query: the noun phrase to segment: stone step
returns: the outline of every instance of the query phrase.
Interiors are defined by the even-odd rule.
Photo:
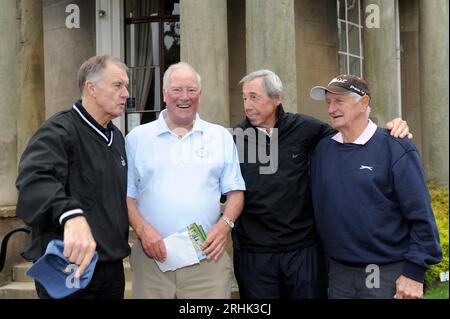
[[[0,288],[0,299],[37,299],[37,294],[36,294],[34,282],[12,282],[1,287]]]
[[[13,267],[13,282],[32,282],[34,279],[26,275],[26,272],[31,265],[33,263],[29,262],[25,262],[18,264]],[[129,262],[126,260],[124,260],[124,265],[125,275],[126,281],[132,281],[132,277],[133,275]]]

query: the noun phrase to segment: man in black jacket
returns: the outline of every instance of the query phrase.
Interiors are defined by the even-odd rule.
[[[233,130],[240,158],[242,174],[246,183],[245,202],[243,211],[237,222],[233,233],[234,259],[234,268],[241,298],[327,298],[327,272],[314,221],[310,187],[309,164],[311,154],[320,139],[335,132],[329,125],[306,115],[286,113],[282,108],[283,90],[282,82],[276,74],[268,70],[259,70],[249,74],[241,80],[246,119]],[[399,118],[387,124],[393,135],[404,137],[409,133],[406,123]]]
[[[129,254],[128,235],[129,228],[126,201],[126,190],[127,166],[123,135],[111,120],[119,116],[124,112],[126,100],[129,96],[127,87],[128,83],[127,67],[119,60],[110,56],[94,56],[83,63],[78,74],[79,86],[82,100],[77,101],[71,109],[54,115],[41,126],[31,139],[20,160],[19,173],[16,184],[19,191],[17,206],[17,216],[23,219],[26,224],[31,226],[32,231],[23,254],[25,258],[36,261],[45,252],[48,242],[54,239],[64,240],[64,255],[73,263],[79,265],[74,278],[79,277],[88,266],[96,250],[99,257],[92,280],[88,286],[69,296],[71,298],[123,298],[125,283],[122,259]],[[36,281],[36,290],[40,298],[51,298],[40,283]]]

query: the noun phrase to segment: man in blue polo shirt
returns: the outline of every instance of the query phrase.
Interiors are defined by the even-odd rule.
[[[245,186],[240,170],[237,151],[232,136],[225,128],[202,120],[197,113],[201,92],[201,79],[197,72],[188,64],[180,62],[169,67],[164,75],[163,82],[164,99],[167,109],[162,112],[156,121],[139,126],[130,132],[126,138],[126,149],[129,162],[127,199],[129,214],[129,220],[139,239],[132,248],[131,263],[134,272],[133,293],[134,298],[231,298],[231,262],[225,250],[228,236],[242,210]],[[207,234],[203,250],[208,259],[197,264],[172,271],[162,272],[155,261],[164,262],[168,253],[163,239],[194,222],[203,226]],[[227,194],[227,202],[222,217],[220,213],[220,194]]]
[[[438,232],[431,206],[425,177],[417,149],[409,139],[393,138],[386,130],[378,128],[369,118],[370,108],[370,95],[368,85],[364,80],[352,75],[339,75],[326,86],[315,86],[310,94],[313,99],[326,101],[332,126],[340,133],[321,139],[314,152],[311,163],[312,194],[317,228],[325,250],[330,257],[329,280],[329,298],[399,298],[420,298],[423,293],[423,278],[428,267],[441,261],[442,257]]]

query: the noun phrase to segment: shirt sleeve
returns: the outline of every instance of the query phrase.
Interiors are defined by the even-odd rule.
[[[39,129],[31,139],[24,152],[19,163],[19,170],[16,182],[16,186],[19,192],[16,210],[17,216],[30,226],[51,227],[60,226],[60,216],[66,212],[78,209],[81,211],[82,207],[80,203],[69,195],[66,188],[69,171],[69,155],[72,143],[70,139],[70,135],[63,126],[52,122],[47,122]]]
[[[312,117],[307,116],[309,117],[304,116],[305,118],[309,120],[309,124],[311,125],[312,132],[314,132],[314,134],[312,134],[311,144],[313,149],[315,148],[322,138],[326,137],[330,137],[338,133],[338,131],[333,128],[328,124],[317,119]]]
[[[231,191],[241,190],[245,192],[245,183],[242,176],[239,163],[239,158],[235,143],[234,144],[233,138],[229,132],[225,130],[224,143],[225,151],[224,168],[221,175],[220,179],[220,183],[221,193],[225,194]]]
[[[403,275],[416,281],[423,282],[425,272],[431,265],[439,263],[442,259],[442,251],[440,247],[439,235],[434,215],[431,207],[430,198],[425,177],[419,156],[416,149],[406,151],[394,164],[393,167],[393,174],[396,194],[403,214],[410,228],[410,238],[409,247],[404,256],[406,260]]]
[[[127,189],[127,196],[136,199],[138,195],[138,187],[136,178],[137,178],[135,161],[134,156],[135,148],[134,146],[132,137],[128,134],[125,139],[125,143],[126,153],[128,162],[128,166]]]

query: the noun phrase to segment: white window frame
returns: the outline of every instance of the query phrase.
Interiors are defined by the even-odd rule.
[[[346,47],[346,51],[338,50],[338,56],[340,59],[340,55],[344,55],[346,58],[346,72],[340,71],[344,73],[349,73],[350,57],[354,57],[359,59],[360,65],[360,72],[359,76],[363,78],[363,62],[364,56],[363,52],[362,35],[362,28],[363,28],[361,20],[361,0],[354,0],[358,2],[358,24],[348,21],[348,9],[347,11],[348,5],[348,0],[337,0],[337,15],[338,31],[342,23],[346,24],[345,25]],[[358,28],[358,36],[360,52],[360,55],[356,55],[349,52],[349,34],[348,30],[350,24],[351,25]],[[339,14],[340,2],[345,2],[345,19],[341,19]],[[341,35],[338,32],[339,39]]]

